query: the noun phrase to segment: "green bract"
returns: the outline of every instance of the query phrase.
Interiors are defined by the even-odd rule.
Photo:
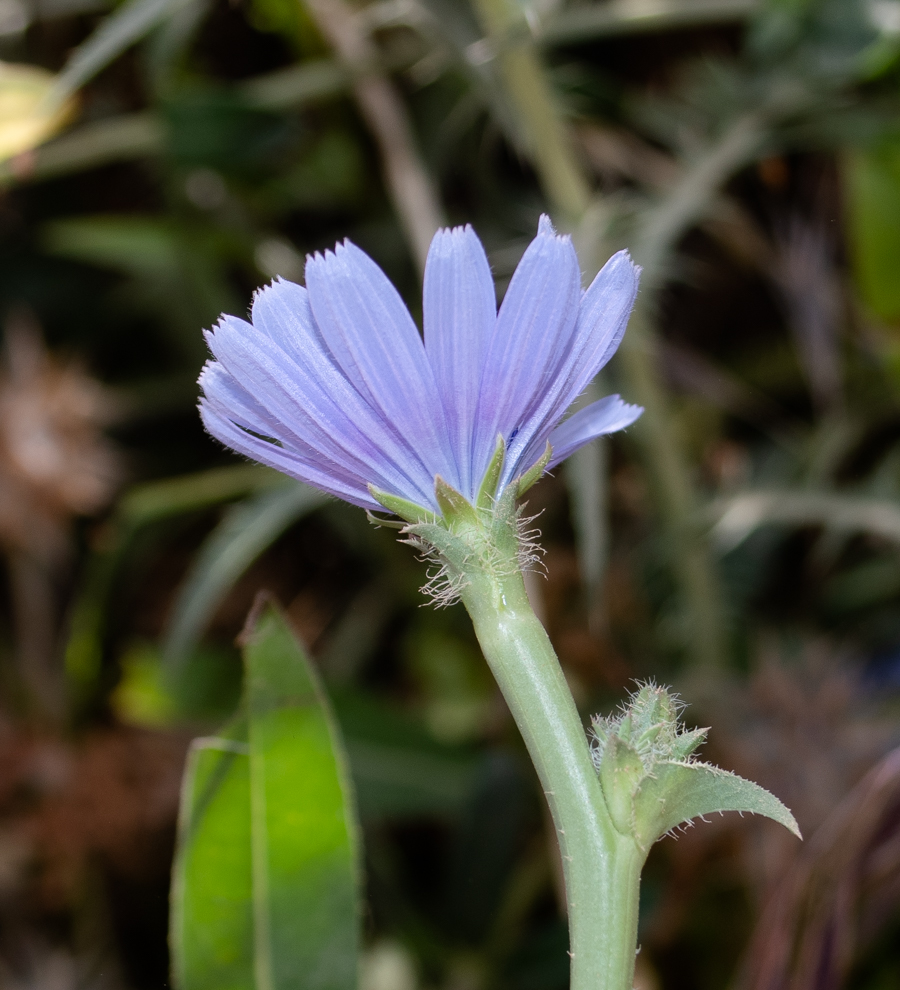
[[[793,815],[778,799],[757,784],[694,758],[694,752],[706,739],[707,729],[685,730],[678,719],[682,704],[664,688],[648,683],[642,686],[631,698],[623,713],[616,717],[597,717],[593,719],[593,757],[607,806],[616,829],[624,836],[632,837],[643,851],[668,832],[691,819],[713,812],[736,811],[760,814],[779,822],[800,838],[800,832]]]

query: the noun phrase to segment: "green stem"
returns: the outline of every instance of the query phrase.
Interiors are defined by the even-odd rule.
[[[693,663],[704,669],[722,668],[728,656],[727,633],[719,579],[707,537],[698,524],[697,498],[683,444],[676,430],[667,392],[659,379],[653,344],[652,317],[653,297],[663,283],[668,259],[682,236],[700,219],[722,184],[757,151],[765,137],[766,115],[759,110],[742,116],[685,171],[682,178],[660,204],[644,213],[634,248],[635,259],[645,267],[642,282],[643,295],[634,312],[620,352],[632,399],[645,409],[635,433],[645,452],[645,459],[662,520],[671,541],[671,565],[683,595],[688,614],[687,646]]]
[[[657,373],[651,333],[646,329],[646,309],[640,302],[633,314],[620,359],[628,382],[629,399],[643,406],[644,412],[635,429],[635,435],[644,450],[644,460],[662,523],[669,538],[669,562],[681,591],[688,618],[685,640],[692,664],[707,670],[721,668],[725,663],[728,649],[720,585],[706,534],[701,528],[696,496],[681,439],[677,434],[668,397]]]
[[[562,854],[569,916],[571,969],[570,990],[632,990],[636,943],[640,871],[644,857],[633,840],[618,833],[608,814],[581,720],[546,632],[530,607],[519,567],[511,573],[498,573],[497,569],[467,569],[468,584],[461,595],[474,624],[477,637],[525,741],[550,806]]]
[[[482,26],[494,48],[507,94],[516,116],[516,120],[548,200],[567,223],[576,224],[587,208],[590,198],[590,186],[571,145],[558,112],[552,92],[521,8],[508,0],[474,0],[474,5]]]

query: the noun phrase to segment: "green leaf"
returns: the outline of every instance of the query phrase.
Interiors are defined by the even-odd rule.
[[[289,483],[267,491],[231,508],[200,549],[179,591],[164,642],[164,655],[169,665],[177,664],[191,651],[223,598],[241,575],[290,526],[323,503],[326,497],[320,492],[299,483]]]
[[[176,241],[171,225],[157,218],[140,216],[101,215],[61,219],[47,224],[42,230],[42,240],[44,248],[54,254],[143,278],[151,277],[168,279],[178,275],[179,257]]]
[[[348,990],[356,984],[359,918],[358,897],[357,835],[347,767],[334,723],[315,674],[283,617],[268,605],[245,646],[247,711],[249,719],[255,967],[257,990]]]
[[[855,280],[861,296],[867,307],[879,318],[895,321],[900,319],[900,281],[897,277],[897,260],[900,255],[900,142],[896,140],[877,150],[858,151],[845,156],[842,169],[845,189]]]
[[[782,824],[800,839],[800,832],[794,817],[781,801],[759,785],[709,764],[669,762],[655,764],[653,776],[643,780],[634,798],[634,814],[637,840],[645,849],[669,831],[694,818],[715,812],[736,811],[762,815]]]
[[[183,514],[200,510],[256,492],[262,492],[284,484],[284,478],[276,472],[256,465],[241,464],[133,486],[121,497],[113,520],[96,552],[89,559],[69,621],[70,630],[65,652],[65,671],[77,694],[84,695],[95,681],[102,665],[106,621],[114,586],[138,536],[148,527]]]
[[[253,969],[253,929],[250,815],[250,772],[246,723],[239,723],[217,737],[195,740],[189,753],[181,799],[179,847],[173,872],[171,940],[174,984],[182,990],[254,990]]]
[[[135,528],[246,496],[284,486],[284,477],[273,470],[259,465],[245,464],[213,469],[137,485],[127,491],[120,500],[116,515],[124,526]]]
[[[592,718],[592,756],[599,775],[604,799],[614,825],[621,834],[630,836],[646,854],[652,844],[672,829],[694,818],[713,812],[735,811],[761,814],[779,822],[800,838],[800,833],[793,815],[778,799],[758,785],[712,765],[693,760],[690,755],[706,739],[707,729],[684,730],[680,717],[681,703],[670,691],[651,682],[642,685],[632,694],[624,711],[617,716]]]
[[[179,990],[353,990],[356,984],[359,931],[358,842],[353,799],[339,735],[313,669],[280,612],[265,601],[245,634],[245,719],[218,739],[197,741],[185,774],[178,850],[174,872],[171,941],[175,982]]]
[[[76,48],[60,75],[50,99],[54,105],[59,104],[131,46],[164,21],[182,6],[185,0],[129,0],[104,19],[96,30],[80,45]]]

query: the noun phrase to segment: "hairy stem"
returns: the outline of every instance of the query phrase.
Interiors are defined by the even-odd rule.
[[[644,858],[633,840],[618,833],[609,817],[579,715],[546,632],[529,605],[521,573],[517,567],[512,573],[499,574],[491,570],[467,571],[469,582],[461,595],[474,624],[477,637],[525,741],[549,803],[562,854],[569,917],[571,969],[570,990],[631,990],[634,970],[640,869]]]

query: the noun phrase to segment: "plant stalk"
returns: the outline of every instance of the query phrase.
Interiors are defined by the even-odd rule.
[[[517,566],[512,573],[497,573],[497,568],[467,571],[468,583],[461,596],[471,616],[480,645],[521,732],[549,803],[562,855],[569,919],[571,969],[570,990],[632,990],[637,932],[640,871],[644,858],[633,839],[619,834],[609,817],[582,723],[549,638],[529,605],[521,572]]]
[[[652,327],[653,299],[664,281],[668,259],[682,236],[700,219],[723,183],[754,154],[765,138],[766,115],[756,111],[742,116],[684,173],[682,178],[659,205],[644,214],[634,248],[635,259],[645,267],[642,279],[643,295],[635,309],[620,352],[632,399],[646,409],[634,432],[645,451],[645,458],[662,520],[671,539],[671,566],[680,586],[688,613],[688,628],[685,638],[693,664],[704,670],[721,669],[728,660],[727,632],[720,583],[707,537],[700,524],[696,494],[680,438],[676,434],[665,388],[659,379]]]
[[[576,225],[587,208],[590,200],[590,187],[567,136],[528,24],[520,7],[508,0],[474,0],[475,10],[492,47],[523,139],[548,199],[567,224]]]
[[[417,266],[422,274],[432,237],[445,222],[437,191],[417,149],[412,125],[404,103],[392,82],[378,67],[377,50],[371,39],[361,28],[352,8],[343,0],[304,0],[307,9],[325,38],[329,41],[352,80],[352,90],[360,112],[379,148],[386,185]]]

